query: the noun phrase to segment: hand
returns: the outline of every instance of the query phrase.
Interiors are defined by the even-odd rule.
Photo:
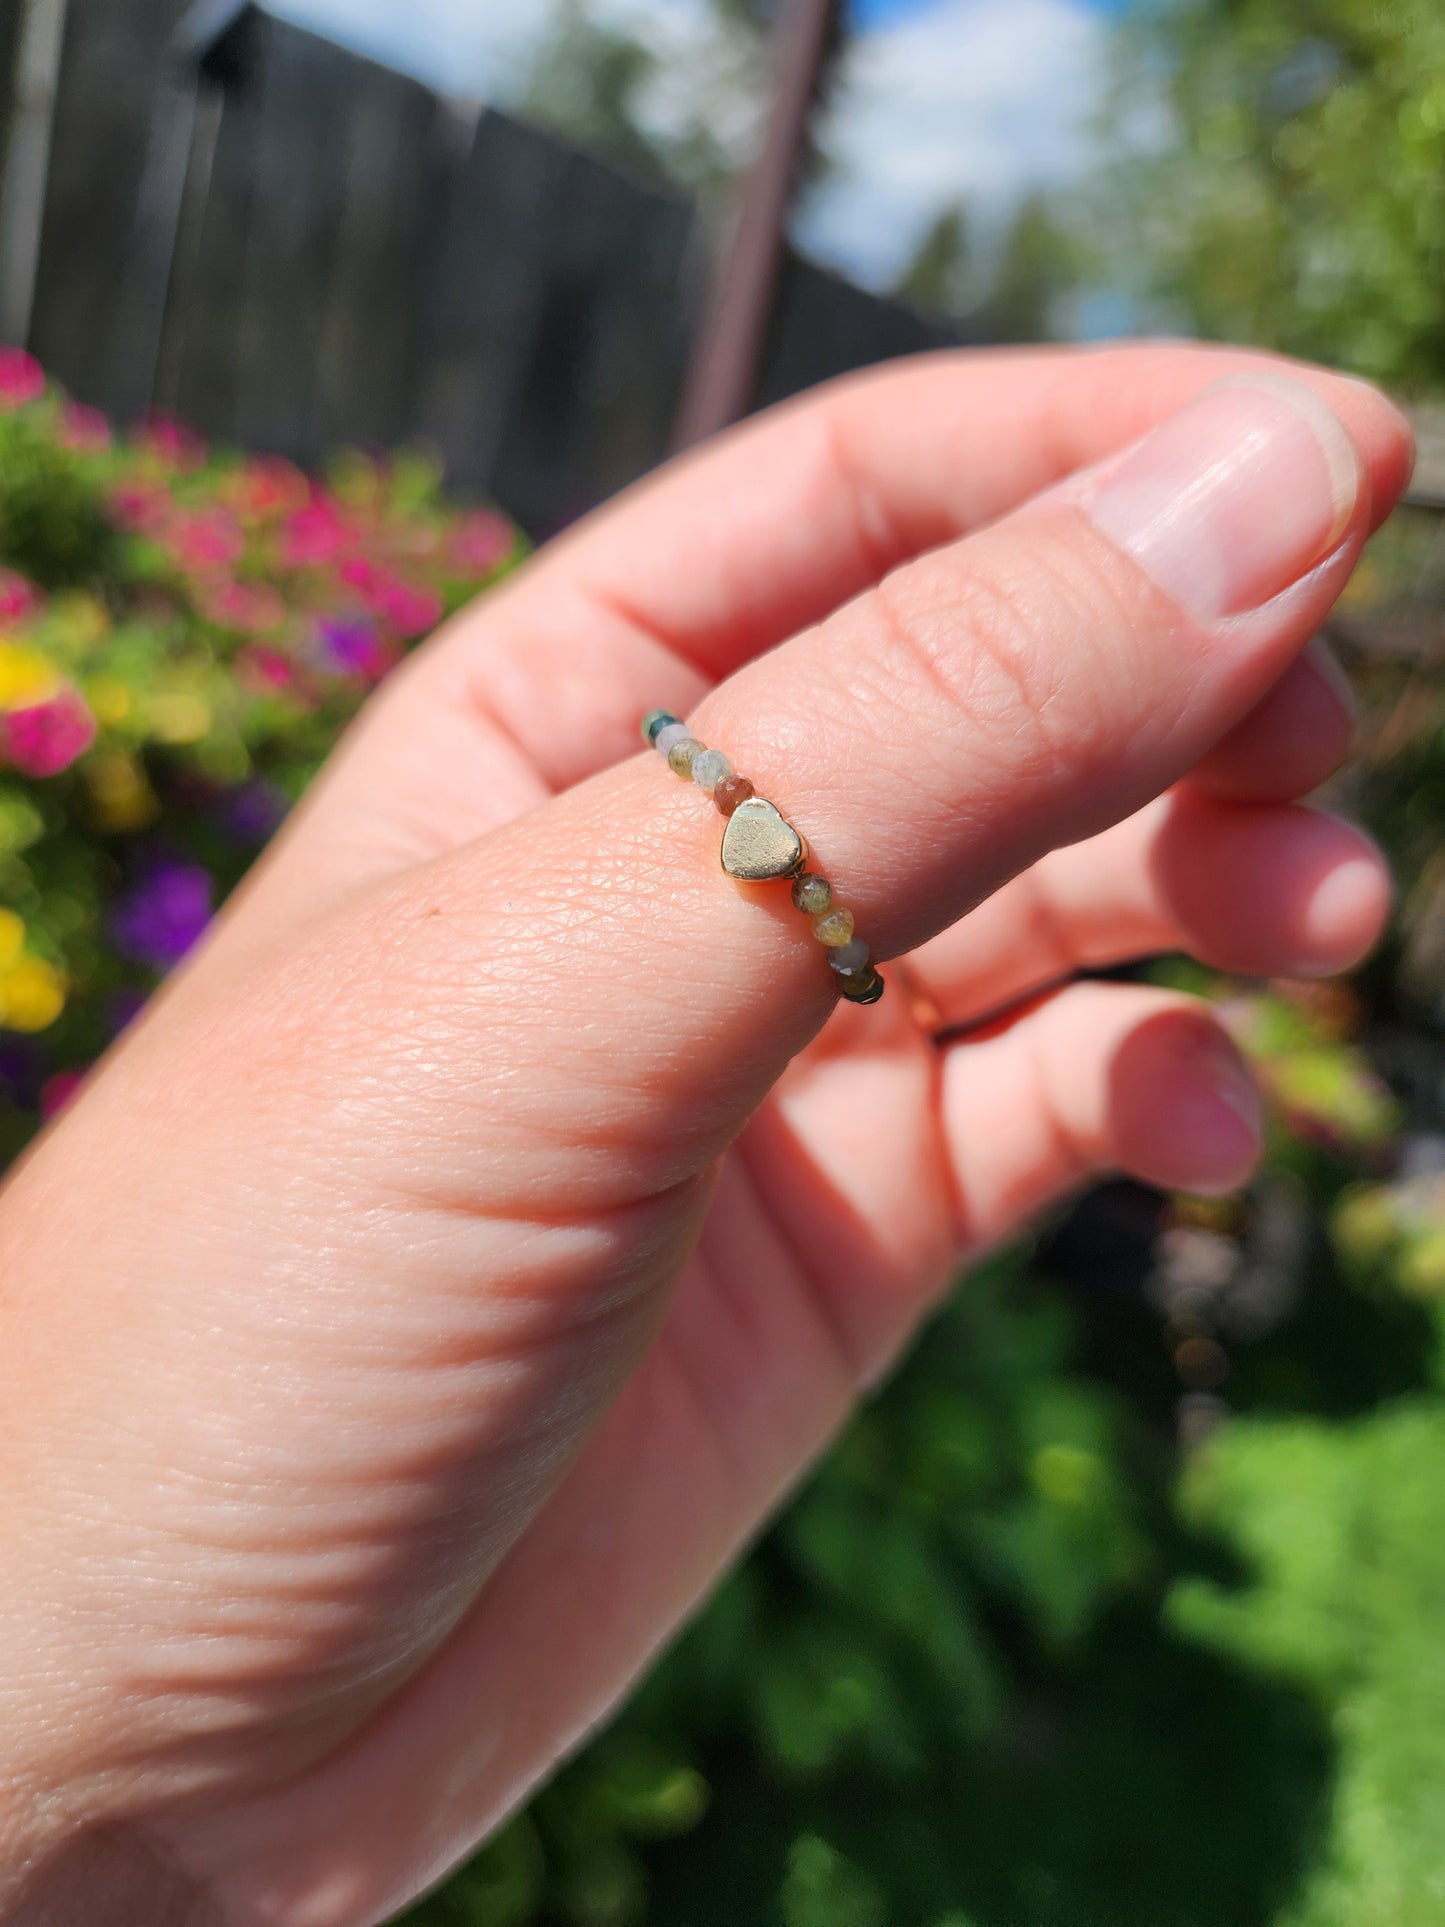
[[[0,1824],[0,1911],[5,1919],[349,1927],[385,1920],[471,1848],[606,1711],[814,1456],[966,1260],[1050,1200],[1111,1169],[1201,1191],[1235,1186],[1257,1156],[1257,1111],[1244,1068],[1208,1010],[1154,989],[1069,981],[1079,969],[1175,948],[1242,972],[1332,973],[1379,933],[1388,893],[1380,858],[1356,830],[1296,804],[1344,755],[1350,721],[1325,658],[1301,653],[1407,476],[1408,430],[1362,385],[1255,356],[1170,345],[1089,352],[936,356],[845,381],[746,426],[595,515],[425,649],[373,706],[221,928],[14,1178],[3,1198],[0,1713],[11,1802]],[[908,960],[881,1006],[836,1009],[830,971],[783,889],[738,888],[718,870],[721,818],[637,741],[637,718],[655,704],[686,716],[797,823],[878,955]]]

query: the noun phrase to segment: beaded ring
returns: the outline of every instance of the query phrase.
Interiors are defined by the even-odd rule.
[[[751,883],[791,879],[793,905],[810,918],[814,936],[825,947],[842,996],[855,1004],[874,1004],[884,995],[885,983],[872,962],[868,945],[854,933],[854,913],[834,902],[832,888],[826,878],[807,869],[808,853],[803,838],[770,800],[757,796],[751,781],[735,772],[729,759],[720,751],[706,748],[678,718],[662,710],[653,710],[642,720],[642,738],[665,758],[671,770],[682,780],[694,782],[712,797],[727,823],[721,850],[722,869],[736,880]]]

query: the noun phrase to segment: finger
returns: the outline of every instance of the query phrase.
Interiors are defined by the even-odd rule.
[[[1244,801],[1294,801],[1320,786],[1342,765],[1349,751],[1356,711],[1350,684],[1323,638],[1315,638],[1253,710],[1207,753],[1189,779],[1217,796]]]
[[[268,974],[205,952],[15,1179],[7,1201],[7,1296],[65,1306],[26,1335],[25,1370],[6,1375],[5,1405],[19,1431],[48,1442],[17,1468],[34,1516],[91,1518],[97,1570],[123,1570],[138,1530],[155,1549],[130,1690],[108,1711],[126,1751],[172,1744],[176,1700],[200,1714],[186,1759],[204,1774],[239,1695],[271,1711],[270,1742],[301,1707],[313,1758],[358,1724],[446,1638],[557,1481],[658,1330],[671,1284],[696,1241],[719,1157],[836,1002],[831,973],[785,891],[735,887],[718,869],[719,820],[707,796],[641,754],[471,845],[383,884],[290,942]],[[923,557],[822,625],[746,667],[706,699],[697,720],[795,818],[881,956],[913,950],[1055,844],[1097,833],[1176,781],[1277,681],[1348,576],[1372,512],[1368,477],[1345,430],[1304,390],[1253,383],[1215,387],[1123,460],[973,536]],[[222,1640],[204,1611],[180,1628],[200,1547],[215,1596],[243,1600]],[[26,1584],[41,1594],[64,1582],[55,1529],[27,1547]],[[313,1696],[340,1626],[352,1668],[316,1713]],[[87,1633],[79,1611],[33,1619],[62,1650]],[[244,1499],[217,1524],[216,1485],[246,1467]],[[306,1610],[277,1617],[276,1569]],[[812,1328],[827,1331],[828,1277],[817,1278]],[[1361,444],[1381,439],[1394,415],[1384,404]]]
[[[1050,854],[908,959],[909,974],[950,1026],[967,1023],[1079,971],[1103,969],[1164,952],[1185,952],[1213,968],[1248,976],[1328,976],[1353,966],[1378,940],[1390,903],[1389,873],[1376,847],[1361,831],[1337,818],[1299,806],[1224,804],[1185,784],[1099,836]]]
[[[950,1153],[966,1246],[975,1249],[1006,1239],[1046,1202],[1107,1173],[1122,1172],[1163,1188],[1217,1195],[1237,1188],[1253,1171],[1260,1149],[1260,1107],[1250,1075],[1238,1051],[1206,1005],[1145,986],[1074,985],[992,1032],[956,1042],[945,1054],[941,1097],[944,1137]]]
[[[663,1363],[650,1359],[587,1448],[549,1509],[520,1541],[483,1596],[406,1694],[303,1791],[263,1792],[206,1841],[207,1864],[256,1917],[288,1917],[324,1900],[351,1919],[388,1919],[492,1830],[529,1787],[582,1739],[685,1615],[841,1420],[852,1392],[848,1377],[790,1371],[794,1346],[763,1343],[777,1300],[767,1297],[760,1331],[748,1319],[731,1338],[745,1353],[747,1395],[766,1416],[723,1451],[702,1400],[666,1394]],[[1258,1107],[1246,1069],[1208,1008],[1167,992],[1077,985],[988,1038],[953,1046],[943,1065],[943,1133],[964,1215],[956,1234],[973,1251],[1000,1242],[1032,1211],[1110,1170],[1200,1191],[1227,1189],[1246,1179],[1259,1151]],[[850,1127],[825,1079],[793,1104],[794,1123],[827,1163]],[[892,1347],[923,1307],[895,1293],[888,1342]],[[716,1337],[692,1368],[711,1381],[719,1375]],[[670,1476],[655,1477],[654,1454]]]
[[[637,717],[656,704],[687,715],[716,679],[827,614],[907,560],[996,519],[1047,486],[1129,444],[1222,373],[1281,363],[1241,351],[1171,343],[1086,351],[955,353],[920,358],[830,384],[754,420],[628,492],[442,633],[369,711],[342,756],[334,760],[298,825],[247,892],[251,937],[309,918],[359,884],[481,834],[634,750]],[[1404,420],[1353,381],[1300,367],[1295,377],[1331,399],[1358,447],[1368,481],[1362,517],[1370,525],[1402,489],[1411,458]]]

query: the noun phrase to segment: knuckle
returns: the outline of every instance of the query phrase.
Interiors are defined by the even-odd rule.
[[[1130,673],[1128,642],[1138,623],[1125,589],[1062,535],[1033,530],[1026,535],[1003,531],[898,570],[870,591],[866,614],[884,638],[881,663],[914,718],[933,716],[944,729],[968,722],[983,753],[993,752],[1015,777],[1036,766],[1054,776],[1092,764],[1118,736],[1119,677]]]

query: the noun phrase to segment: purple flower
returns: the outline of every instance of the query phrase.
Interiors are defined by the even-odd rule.
[[[48,1059],[42,1047],[30,1038],[11,1035],[0,1041],[0,1096],[18,1107],[27,1108],[35,1103],[40,1085],[48,1071]]]
[[[285,819],[289,808],[288,800],[278,788],[264,781],[252,781],[227,793],[221,798],[216,814],[217,828],[229,839],[246,847],[258,847],[268,841]]]
[[[375,623],[367,615],[343,614],[323,619],[319,625],[319,634],[326,653],[332,663],[346,673],[368,678],[378,678],[386,664]]]
[[[113,908],[110,927],[117,948],[128,957],[163,972],[177,964],[203,933],[213,913],[213,883],[210,874],[199,866],[167,861],[156,864]]]
[[[134,987],[124,987],[113,992],[107,1001],[107,1014],[112,1034],[118,1035],[134,1022],[149,1001],[151,992]]]

